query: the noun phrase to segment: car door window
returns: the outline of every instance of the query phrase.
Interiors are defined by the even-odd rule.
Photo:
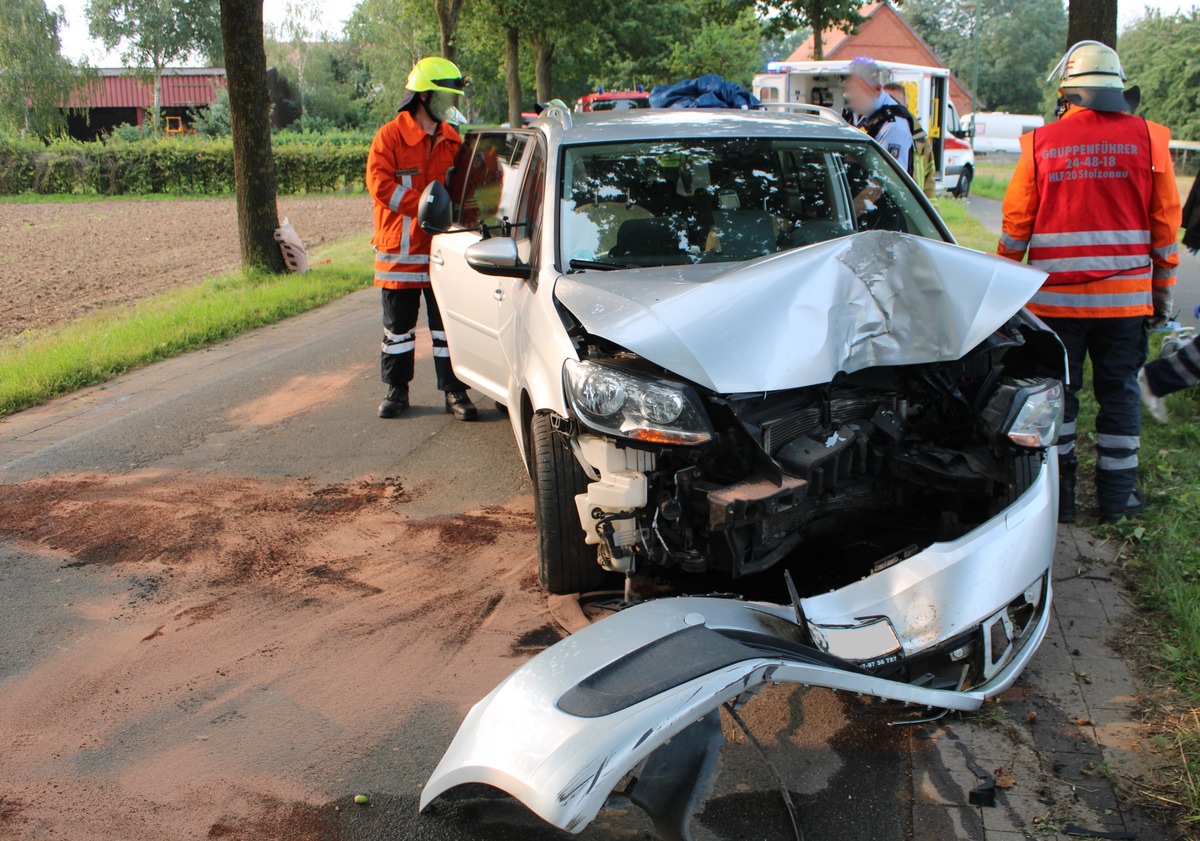
[[[541,142],[533,143],[529,155],[525,177],[515,220],[514,233],[518,246],[518,251],[523,261],[532,264],[535,270],[531,275],[531,280],[536,278],[537,259],[541,238],[541,228],[540,221],[545,192],[546,168],[546,154]]]
[[[504,218],[515,219],[521,184],[520,177],[522,160],[529,146],[529,135],[515,132],[485,132],[480,134],[472,152],[467,174],[461,188],[461,200],[458,223],[465,227],[477,227],[481,224],[492,226],[501,224]]]

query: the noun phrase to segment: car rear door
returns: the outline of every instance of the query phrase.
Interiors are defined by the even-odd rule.
[[[509,279],[482,275],[466,264],[465,249],[482,238],[478,232],[437,235],[431,243],[430,278],[440,308],[455,373],[464,382],[495,400],[507,402],[508,367],[499,341],[500,307]],[[500,224],[504,218],[515,219],[529,137],[527,133],[499,131],[469,134],[459,154],[451,191],[457,211],[457,223],[465,227]]]

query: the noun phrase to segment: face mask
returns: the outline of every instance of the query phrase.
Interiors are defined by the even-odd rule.
[[[455,106],[458,97],[454,94],[447,93],[442,91],[434,91],[427,102],[426,106],[431,117],[438,122],[448,122],[452,124],[459,124],[466,121]]]

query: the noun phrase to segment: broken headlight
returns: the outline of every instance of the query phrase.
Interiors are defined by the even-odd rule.
[[[566,360],[563,370],[564,387],[572,414],[583,426],[600,433],[649,443],[670,444],[702,444],[714,438],[712,428],[695,392],[686,385],[640,374],[615,366],[586,361]]]
[[[1064,391],[1062,383],[1055,379],[1013,379],[1001,381],[981,413],[981,419],[985,427],[997,437],[1007,439],[1018,446],[1034,448],[1046,448],[1056,443],[1062,422],[1064,407]]]

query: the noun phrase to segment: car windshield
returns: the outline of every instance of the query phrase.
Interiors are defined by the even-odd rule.
[[[565,148],[560,206],[564,262],[577,261],[577,268],[678,265],[705,262],[746,260],[871,229],[900,231],[936,239],[944,239],[936,223],[880,150],[865,142],[758,138],[662,139]]]

